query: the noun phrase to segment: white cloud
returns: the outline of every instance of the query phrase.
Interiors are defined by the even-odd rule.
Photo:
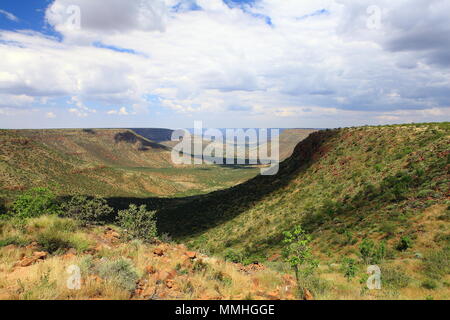
[[[18,22],[19,20],[15,15],[7,11],[0,9],[0,15],[4,15],[7,19],[15,22]]]
[[[45,117],[49,119],[53,119],[57,117],[56,116],[55,113],[51,112],[47,112],[45,115]]]
[[[112,115],[127,116],[131,114],[131,113],[128,112],[125,107],[122,107],[118,110],[110,110],[106,113],[109,115]]]
[[[94,114],[98,111],[95,109],[91,109],[86,106],[78,96],[72,96],[68,103],[75,106],[74,108],[70,108],[68,111],[78,117],[83,118],[87,117],[91,114]]]
[[[382,8],[381,30],[367,29],[367,9],[374,1],[322,0],[262,0],[243,11],[240,7],[230,8],[220,0],[197,0],[196,4],[203,10],[189,11],[193,1],[185,2],[179,12],[169,11],[179,0],[168,0],[164,11],[158,1],[144,0],[55,0],[46,12],[47,21],[65,37],[62,42],[35,32],[14,32],[0,31],[0,93],[17,98],[23,96],[50,103],[71,97],[65,108],[78,117],[94,116],[97,109],[110,114],[122,115],[145,114],[156,108],[166,108],[168,113],[222,119],[224,125],[233,125],[234,121],[225,122],[226,117],[255,122],[248,127],[279,120],[289,126],[313,125],[325,126],[344,121],[379,121],[407,117],[439,120],[448,117],[448,113],[439,114],[434,111],[450,106],[450,74],[445,64],[447,40],[435,43],[429,39],[439,39],[450,27],[449,19],[443,19],[448,0],[375,1]],[[81,29],[67,27],[69,5],[78,5],[81,10]],[[409,114],[388,114],[405,109]],[[152,103],[149,95],[157,98]],[[269,16],[272,25],[266,23]],[[124,106],[117,110],[113,106]]]

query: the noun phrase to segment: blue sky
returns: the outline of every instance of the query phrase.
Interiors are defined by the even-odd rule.
[[[11,0],[2,0],[0,4],[0,9],[8,12],[14,15],[18,20],[13,20],[9,19],[4,15],[0,15],[0,29],[7,30],[14,30],[29,29],[54,34],[53,29],[46,25],[45,16],[45,11],[51,2],[52,1],[34,0],[23,1]]]
[[[203,120],[208,127],[337,127],[357,125],[433,121],[448,121],[450,113],[450,41],[449,2],[444,0],[353,1],[347,0],[159,0],[31,0],[27,1],[1,0],[0,8],[0,128],[121,127],[192,127],[194,120]],[[79,9],[80,16],[76,15],[73,6]]]

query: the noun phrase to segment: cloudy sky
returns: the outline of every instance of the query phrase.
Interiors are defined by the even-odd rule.
[[[195,120],[203,120],[206,127],[338,127],[357,125],[450,120],[450,0],[125,0],[0,0],[0,128],[113,127],[192,127]]]

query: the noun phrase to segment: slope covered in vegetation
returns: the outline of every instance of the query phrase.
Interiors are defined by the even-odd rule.
[[[78,193],[111,197],[140,197],[189,195],[209,192],[228,187],[252,177],[257,173],[257,169],[241,170],[214,166],[202,167],[174,166],[171,160],[171,152],[169,148],[149,140],[129,130],[119,129],[93,129],[77,130],[0,130],[0,196],[9,200],[21,191],[36,187],[47,187],[61,195],[67,195]]]
[[[433,255],[443,257],[439,279],[441,286],[448,289],[449,241],[450,237],[449,210],[449,189],[450,131],[448,123],[430,124],[350,128],[316,132],[299,144],[291,158],[283,162],[278,175],[266,177],[259,176],[243,184],[228,190],[220,191],[195,199],[181,207],[162,210],[159,214],[161,229],[196,249],[211,253],[232,256],[234,260],[242,260],[247,262],[273,260],[282,247],[283,232],[300,223],[312,235],[315,252],[327,263],[343,263],[343,258],[361,259],[361,247],[366,245],[372,249],[382,244],[385,249],[383,257],[393,265],[414,260],[409,268],[412,273],[418,272],[417,278],[426,281],[428,276],[422,267],[421,257]],[[174,221],[185,228],[174,228]]]
[[[315,132],[297,146],[292,156],[281,164],[279,173],[274,176],[260,176],[232,188],[194,197],[168,199],[154,203],[154,199],[122,198],[117,204],[122,210],[111,208],[106,200],[79,196],[64,200],[41,188],[21,193],[7,212],[0,217],[0,299],[131,299],[436,299],[450,299],[449,123],[433,124],[352,128]],[[382,290],[368,290],[368,265],[378,265],[381,271]],[[80,268],[83,283],[79,291],[67,287],[67,269],[74,265]],[[158,208],[158,212],[147,210],[142,202]]]
[[[147,243],[140,240],[130,240],[125,232],[116,226],[93,226],[83,227],[77,221],[52,215],[45,215],[26,220],[19,226],[11,221],[0,220],[0,300],[60,299],[132,299],[136,300],[187,299],[295,299],[295,282],[292,277],[262,267],[252,268],[225,262],[196,252],[187,251],[186,246],[160,242]]]

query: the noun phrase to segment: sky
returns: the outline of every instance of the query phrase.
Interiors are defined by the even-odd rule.
[[[59,128],[146,127],[191,128],[195,121],[203,121],[203,127],[239,127],[316,128],[440,121],[450,121],[450,0],[440,0],[155,0],[0,0],[0,128]]]

